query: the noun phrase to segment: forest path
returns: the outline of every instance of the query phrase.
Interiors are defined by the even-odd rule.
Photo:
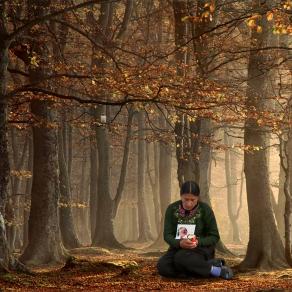
[[[78,291],[82,290],[89,291],[153,291],[157,290],[172,291],[285,291],[292,291],[292,269],[288,269],[274,272],[260,272],[236,273],[234,279],[228,281],[216,278],[204,279],[192,279],[186,280],[161,278],[157,273],[156,264],[159,254],[160,253],[148,252],[146,248],[133,250],[113,250],[109,251],[104,249],[90,247],[72,250],[72,253],[76,259],[68,263],[65,267],[55,266],[45,266],[31,268],[36,274],[32,275],[18,274],[14,274],[0,275],[0,291],[57,291],[61,290],[74,291]],[[241,260],[238,257],[226,258],[228,264],[233,265],[237,264]]]

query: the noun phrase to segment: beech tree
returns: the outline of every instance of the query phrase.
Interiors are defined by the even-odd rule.
[[[34,25],[42,22],[67,11],[73,10],[96,2],[98,1],[89,1],[73,6],[65,8],[62,10],[40,16],[28,21],[24,24],[20,24],[18,27],[14,27],[14,30],[10,30],[7,15],[12,12],[13,14],[13,9],[9,11],[9,5],[8,1],[1,1],[0,6],[0,33],[1,37],[0,44],[0,100],[1,100],[0,105],[0,154],[2,158],[0,166],[1,167],[0,182],[0,206],[1,218],[3,218],[4,211],[7,195],[7,189],[9,177],[9,165],[7,137],[7,119],[8,99],[6,83],[7,79],[7,70],[9,59],[8,51],[9,51],[12,41],[16,39],[22,33],[29,30]],[[12,257],[8,248],[4,223],[4,220],[1,220],[1,236],[0,240],[1,250],[1,267],[3,270],[16,269],[24,269],[24,266],[22,265]],[[37,101],[34,108],[38,110],[40,105]],[[47,1],[43,1],[40,5],[44,4],[44,8],[48,3]],[[42,108],[43,112],[40,114],[45,114],[46,109]],[[52,149],[52,153],[57,152]]]
[[[257,21],[262,28],[262,32],[258,33],[254,28],[251,33],[251,51],[249,55],[246,105],[249,110],[248,117],[245,123],[244,140],[245,145],[250,145],[259,151],[245,151],[244,156],[244,165],[246,180],[248,206],[249,210],[250,234],[246,255],[244,261],[240,264],[241,268],[260,268],[264,269],[284,267],[288,265],[285,258],[283,245],[278,231],[273,213],[271,202],[271,194],[268,168],[267,161],[267,135],[254,118],[252,112],[255,111],[264,111],[266,106],[265,97],[267,93],[266,89],[267,83],[267,75],[269,71],[263,68],[269,64],[267,54],[260,51],[260,48],[268,46],[268,36],[269,32],[266,18],[262,18]],[[271,5],[270,1],[262,5],[257,1],[252,1],[253,7],[258,9],[260,12],[268,8],[266,5]]]

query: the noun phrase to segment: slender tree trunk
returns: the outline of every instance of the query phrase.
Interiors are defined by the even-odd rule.
[[[144,125],[144,112],[140,111],[137,116],[138,118],[138,176],[138,194],[137,192],[138,198],[138,212],[139,232],[139,236],[138,241],[146,242],[152,239],[151,229],[148,214],[146,201],[145,196],[145,150],[144,129],[143,131]]]
[[[137,209],[138,211],[137,204],[137,181],[136,183],[137,177],[137,160],[138,154],[137,149],[138,149],[137,145],[137,141],[134,140],[131,144],[130,147],[130,151],[132,159],[129,162],[129,180],[126,186],[126,199],[128,206],[127,210],[125,211],[129,213],[129,236],[127,241],[137,241],[139,236],[138,231],[138,218]]]
[[[7,237],[9,244],[10,250],[13,251],[17,248],[18,250],[22,245],[22,241],[20,235],[20,221],[21,223],[20,214],[20,201],[21,199],[19,195],[20,191],[21,183],[21,178],[16,175],[11,179],[11,191],[12,189],[11,195],[6,205],[6,214],[5,218],[8,222],[7,227]],[[12,164],[13,170],[18,171],[22,170],[24,167],[27,151],[29,140],[25,136],[22,151],[20,150],[20,146],[16,138],[17,133],[15,129],[11,129],[11,140],[13,155]]]
[[[22,249],[23,251],[26,247],[28,243],[28,225],[30,210],[31,193],[32,183],[32,179],[31,177],[27,179],[26,184],[25,192],[24,205],[24,210],[23,219],[24,223],[23,234],[23,245]],[[27,168],[31,173],[33,176],[33,141],[31,135],[29,137],[29,144],[28,159]]]
[[[99,207],[97,204],[97,176],[98,178],[97,169],[97,151],[95,135],[91,134],[92,135],[90,139],[90,207],[90,222],[91,238],[93,237],[94,231],[96,227],[96,220],[97,208]]]
[[[3,28],[0,27],[1,31],[0,50],[0,158],[1,156],[0,163],[0,227],[0,257],[1,261],[0,266],[0,270],[1,272],[9,270],[10,260],[10,253],[6,236],[6,230],[4,221],[5,209],[10,171],[8,151],[8,143],[7,116],[7,112],[8,104],[5,98],[6,90],[6,79],[8,60],[8,52],[9,42],[5,40]],[[4,4],[0,4],[0,16],[4,17]]]
[[[79,247],[80,245],[77,235],[73,219],[72,208],[72,198],[70,184],[68,174],[68,170],[65,159],[63,145],[64,145],[63,140],[63,135],[60,129],[58,132],[58,146],[59,144],[58,158],[60,173],[59,171],[60,187],[59,213],[60,219],[60,227],[63,243],[66,248],[70,249]]]
[[[230,148],[232,144],[232,140],[228,136],[226,132],[224,132],[224,139],[226,147],[225,154],[225,170],[227,189],[227,198],[228,210],[228,214],[231,224],[231,234],[232,242],[237,243],[241,242],[239,234],[239,230],[237,222],[236,210],[235,209],[237,206],[237,183],[236,164],[236,160],[233,153],[231,152]]]
[[[82,243],[87,245],[90,241],[90,235],[89,226],[90,228],[89,219],[89,198],[90,200],[89,194],[87,190],[86,183],[87,171],[86,171],[88,163],[87,162],[86,152],[84,149],[83,153],[81,171],[79,187],[78,196],[78,203],[79,203],[86,206],[84,207],[77,208],[76,212],[77,216],[77,228],[79,236],[80,239]]]
[[[73,155],[72,146],[72,129],[71,125],[67,122],[68,118],[68,114],[66,111],[66,109],[65,108],[62,112],[61,110],[62,118],[62,133],[63,139],[62,137],[63,144],[62,146],[64,150],[64,156],[67,167],[68,171],[67,169],[69,179],[70,179],[72,164],[72,153]]]
[[[284,184],[285,202],[284,222],[285,224],[285,255],[286,259],[290,266],[292,266],[291,240],[291,223],[292,201],[292,170],[291,172],[292,164],[292,133],[290,128],[289,131],[287,144],[287,148],[289,149],[286,150],[288,161],[288,174],[289,178],[286,179],[285,182],[286,183],[288,179],[289,184],[287,185]],[[292,98],[290,98],[290,103],[289,101],[288,105],[291,109],[291,104]],[[290,122],[291,120],[292,115],[290,113]]]
[[[151,188],[153,196],[154,215],[155,219],[155,225],[157,229],[157,233],[159,233],[160,228],[161,216],[160,208],[159,191],[159,170],[158,172],[159,166],[159,156],[157,152],[158,148],[156,145],[155,141],[153,144],[153,152],[152,152],[154,157],[153,162],[153,168],[154,175],[152,175],[152,170],[151,165],[152,167],[150,160],[151,152],[149,151],[150,145],[149,143],[146,143],[146,152],[147,172]]]
[[[127,173],[128,161],[130,148],[130,144],[132,133],[132,124],[135,112],[134,111],[132,107],[131,107],[128,112],[127,127],[126,136],[124,146],[123,156],[119,180],[116,193],[114,200],[114,204],[113,215],[112,213],[113,220],[116,216],[117,210],[122,197],[122,194],[124,189],[125,181]]]
[[[68,126],[68,161],[67,163],[69,182],[70,180],[72,170],[73,152],[73,129],[71,125],[71,124],[66,125]]]
[[[211,173],[212,150],[210,143],[212,139],[213,135],[213,130],[212,125],[210,119],[200,119],[200,133],[201,139],[200,143],[199,166],[199,181],[200,189],[201,193],[200,194],[201,200],[207,203],[211,206],[211,202],[209,192],[210,187]]]
[[[277,224],[278,229],[282,240],[284,243],[284,236],[285,228],[284,219],[285,199],[284,188],[285,176],[285,172],[282,167],[281,165],[280,167],[279,178],[279,182],[278,201],[273,204],[274,208],[275,216]]]
[[[159,141],[159,163],[158,165],[159,169],[158,174],[159,172],[159,187],[160,205],[160,209],[159,213],[162,215],[161,218],[158,231],[158,237],[156,241],[150,246],[153,248],[160,248],[165,246],[165,243],[163,237],[164,216],[167,208],[171,201],[171,184],[172,162],[172,152],[171,145],[164,141]],[[166,121],[164,117],[160,116],[159,121],[159,127],[162,129],[167,129],[167,125]]]

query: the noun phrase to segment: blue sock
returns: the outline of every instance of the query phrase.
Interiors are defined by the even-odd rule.
[[[210,274],[215,277],[219,277],[221,273],[221,267],[213,266],[211,268]]]

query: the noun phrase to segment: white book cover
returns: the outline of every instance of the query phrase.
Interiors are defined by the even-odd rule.
[[[175,239],[183,239],[188,238],[189,235],[193,235],[195,234],[195,230],[196,226],[195,224],[178,224],[177,227],[176,235]]]

